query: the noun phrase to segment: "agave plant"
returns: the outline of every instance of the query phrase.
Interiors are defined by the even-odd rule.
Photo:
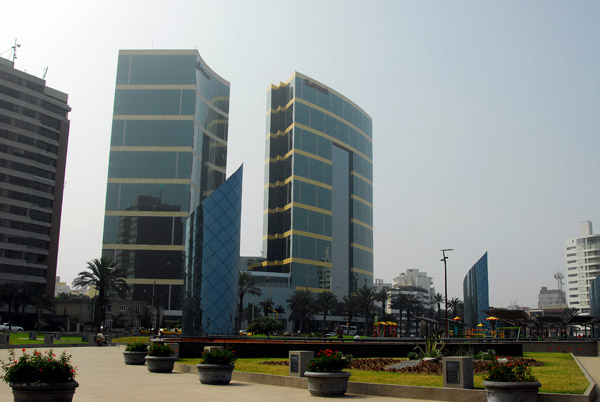
[[[432,358],[437,359],[441,358],[444,354],[444,350],[445,344],[441,339],[441,335],[438,333],[430,333],[427,337],[425,341],[425,346],[424,350],[421,346],[417,345],[415,349],[420,358]]]

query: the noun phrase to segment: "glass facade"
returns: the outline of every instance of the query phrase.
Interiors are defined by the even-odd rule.
[[[229,101],[229,83],[211,70],[202,59],[196,50],[120,50],[118,59],[103,237],[103,255],[115,261],[116,266],[126,270],[132,290],[130,295],[135,300],[151,301],[152,287],[155,286],[156,304],[163,308],[165,317],[181,316],[184,278],[185,231],[190,214],[220,185],[225,181]]]
[[[589,288],[589,296],[590,306],[589,315],[592,317],[600,318],[600,277],[596,277],[592,282]]]
[[[464,279],[463,285],[464,297],[464,321],[468,328],[476,328],[479,323],[483,324],[487,327],[489,322],[485,320],[487,316],[483,311],[489,309],[489,295],[488,272],[488,260],[486,252],[475,264],[468,272]]]
[[[6,289],[14,287],[15,291],[27,289],[35,293],[44,293],[49,296],[54,295],[65,170],[69,128],[67,94],[58,91],[47,86],[45,81],[14,68],[13,62],[0,58],[0,288]]]
[[[183,321],[183,335],[235,335],[235,325],[240,243],[241,209],[243,168],[241,167],[227,181],[202,202],[201,206],[190,216],[188,229],[187,248],[186,288]]]
[[[260,269],[288,274],[288,285],[295,287],[331,290],[340,297],[364,285],[372,286],[373,278],[373,213],[372,164],[372,122],[370,116],[346,97],[313,79],[296,72],[287,83],[272,85],[268,95],[268,108],[266,153],[263,249],[267,260]]]

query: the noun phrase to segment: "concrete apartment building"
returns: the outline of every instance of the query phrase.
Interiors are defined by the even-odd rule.
[[[567,279],[566,283],[567,287],[567,304],[569,308],[575,308],[579,310],[580,314],[585,315],[590,314],[590,286],[600,272],[600,235],[593,234],[592,221],[582,221],[580,224],[580,232],[579,237],[565,240],[565,250]]]

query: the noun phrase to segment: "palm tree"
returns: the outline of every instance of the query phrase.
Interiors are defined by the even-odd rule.
[[[463,301],[456,297],[453,298],[448,301],[448,303],[452,311],[452,316],[454,317],[459,316],[464,313],[462,311],[464,305]]]
[[[346,314],[348,317],[347,334],[349,334],[352,321],[358,310],[358,303],[357,298],[355,293],[353,293],[348,296],[343,296],[343,300],[341,304],[341,308],[344,314]]]
[[[406,312],[407,324],[406,329],[405,336],[410,336],[411,329],[412,327],[411,323],[411,319],[413,316],[414,308],[418,300],[415,296],[408,294],[405,299]]]
[[[241,327],[244,294],[248,293],[257,296],[262,295],[262,291],[257,287],[257,279],[247,272],[240,271],[238,277],[238,308],[236,324],[236,328],[239,334]]]
[[[375,299],[376,301],[381,302],[382,306],[381,307],[381,316],[380,321],[386,321],[386,308],[388,297],[388,292],[386,289],[382,289],[375,293]]]
[[[439,323],[441,320],[441,303],[444,302],[445,298],[444,297],[441,293],[437,293],[433,296],[433,300],[432,304],[437,304],[437,319]]]
[[[268,298],[258,303],[258,304],[262,310],[265,317],[268,316],[270,311],[273,310],[274,305],[274,301],[270,298]]]
[[[296,290],[289,299],[287,299],[288,306],[290,310],[290,318],[298,320],[300,323],[299,330],[302,335],[304,328],[304,322],[309,319],[315,310],[315,302],[313,298],[312,293],[308,290]]]
[[[337,297],[330,291],[325,291],[318,294],[317,297],[316,303],[318,310],[323,314],[322,329],[322,333],[324,337],[326,330],[326,319],[328,314],[334,307],[338,302]]]
[[[398,330],[398,334],[402,334],[403,318],[403,311],[407,306],[409,302],[408,295],[404,293],[400,293],[392,299],[391,305],[392,309],[399,309],[399,314],[398,323],[399,325]]]
[[[365,322],[364,333],[367,337],[369,334],[368,328],[370,328],[369,323],[375,307],[375,292],[373,288],[363,285],[356,293],[357,302],[359,311],[364,318]]]
[[[122,299],[129,288],[126,282],[127,275],[124,270],[115,268],[114,262],[105,258],[100,258],[88,262],[86,268],[90,271],[81,271],[72,283],[73,287],[78,287],[85,288],[94,287],[98,292],[97,300],[98,308],[100,312],[99,321],[94,323],[98,327],[104,324],[107,303],[108,305],[108,293],[112,290],[117,292]]]

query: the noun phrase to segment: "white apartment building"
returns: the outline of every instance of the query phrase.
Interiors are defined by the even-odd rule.
[[[565,246],[567,281],[566,285],[567,293],[567,307],[579,309],[580,314],[584,315],[589,314],[590,306],[590,302],[589,289],[590,285],[600,272],[600,235],[593,235],[592,222],[583,220],[580,224],[580,233],[579,237],[565,240]]]
[[[426,272],[420,272],[419,269],[406,269],[406,273],[401,273],[392,280],[392,289],[388,291],[388,304],[387,309],[388,313],[398,313],[398,311],[391,309],[391,300],[400,293],[410,295],[416,298],[427,308],[430,306],[435,291],[433,285],[433,281],[431,277],[428,277]]]

